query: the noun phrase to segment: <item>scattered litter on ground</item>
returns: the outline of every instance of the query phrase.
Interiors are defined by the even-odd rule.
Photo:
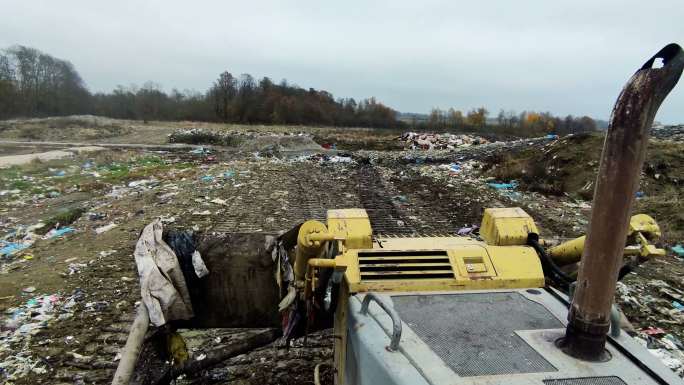
[[[70,227],[65,227],[63,228],[57,229],[53,229],[46,233],[43,237],[43,239],[51,239],[58,238],[75,231],[75,229]]]
[[[513,181],[509,183],[500,183],[492,182],[488,183],[489,186],[497,190],[512,190],[517,188],[518,186],[517,182]]]
[[[684,247],[681,245],[677,245],[672,247],[672,251],[679,257],[684,257]]]
[[[114,223],[109,223],[109,224],[99,227],[94,230],[96,234],[101,234],[106,232],[118,226]]]

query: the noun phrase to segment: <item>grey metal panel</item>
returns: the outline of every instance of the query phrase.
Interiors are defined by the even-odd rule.
[[[483,293],[391,296],[395,308],[402,318],[425,343],[456,373],[463,377],[523,373],[553,372],[557,369],[515,333],[519,330],[529,330],[563,328],[562,323],[551,314],[545,307],[528,299],[516,292]]]
[[[627,385],[623,380],[618,377],[614,376],[609,376],[607,377],[587,377],[575,378],[553,379],[548,379],[543,381],[545,385]]]
[[[404,360],[397,356],[399,352],[410,363],[430,385],[544,385],[544,380],[555,379],[576,379],[588,377],[618,377],[626,384],[635,385],[684,384],[679,378],[625,332],[606,347],[614,358],[607,363],[592,363],[576,360],[557,349],[554,342],[564,334],[566,327],[531,330],[516,330],[515,333],[529,346],[555,367],[558,371],[462,377],[453,371],[417,333],[405,318],[398,352],[390,353],[384,349],[389,343],[389,337],[392,331],[392,321],[386,313],[372,302],[368,313],[372,317],[354,316],[355,320],[349,327],[363,334],[356,336],[354,349],[362,343],[367,350],[376,345],[374,354],[383,355],[392,368],[383,368],[384,365],[359,355],[357,361],[361,374],[370,371],[381,371],[385,373],[404,372],[393,377],[402,380],[395,384],[422,383],[420,379],[410,377],[415,373],[399,364]],[[397,311],[397,297],[455,295],[491,293],[509,293],[514,292],[545,308],[558,320],[563,324],[567,316],[567,305],[546,290],[522,290],[511,290],[478,291],[377,293]],[[642,368],[629,361],[623,352],[617,348],[618,344],[622,346],[660,376],[664,381],[657,380]],[[455,313],[437,314],[424,310],[426,317],[448,317],[457,329]],[[350,312],[355,308],[360,308],[360,302],[364,295],[360,293],[350,299]],[[379,330],[374,327],[364,331],[370,323],[380,327],[380,336],[375,333]],[[364,381],[361,384],[374,382]]]
[[[345,383],[349,385],[429,385],[418,370],[407,358],[403,353],[398,351],[392,352],[386,349],[390,342],[390,337],[378,322],[378,318],[390,318],[376,303],[371,302],[368,314],[361,314],[361,303],[358,297],[350,297],[348,307],[347,342],[347,360],[352,360],[353,364],[347,363],[348,368],[346,374],[350,376],[345,379]]]

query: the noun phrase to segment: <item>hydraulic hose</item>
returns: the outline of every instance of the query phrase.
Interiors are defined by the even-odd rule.
[[[539,243],[539,235],[535,233],[529,233],[528,235],[527,244],[534,249],[539,257],[545,277],[547,277],[556,285],[567,293],[570,283],[574,282],[574,279],[561,270],[547,254],[543,247]]]

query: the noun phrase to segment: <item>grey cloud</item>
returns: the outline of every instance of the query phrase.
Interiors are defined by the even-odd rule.
[[[546,1],[365,1],[325,2],[308,0],[231,2],[227,1],[72,1],[7,1],[2,8],[7,16],[0,25],[0,46],[24,44],[72,61],[93,91],[109,90],[118,85],[154,81],[168,88],[205,90],[222,70],[286,79],[301,86],[325,89],[340,97],[363,97],[374,96],[400,111],[425,112],[434,107],[467,109],[482,105],[492,110],[548,110],[557,114],[587,114],[605,120],[623,84],[639,65],[668,42],[684,43],[684,7],[680,0],[664,0],[655,2],[578,0],[570,2]],[[663,105],[657,119],[666,122],[684,122],[684,85],[680,85]]]

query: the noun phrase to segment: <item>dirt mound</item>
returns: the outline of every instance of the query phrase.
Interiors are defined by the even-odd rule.
[[[117,137],[130,133],[132,128],[123,121],[108,118],[89,115],[79,115],[77,116],[54,117],[31,119],[25,119],[0,121],[0,132],[4,138],[57,141],[62,140],[72,140],[77,137],[80,140],[90,140]]]
[[[240,150],[249,151],[267,151],[271,152],[286,151],[297,151],[320,150],[321,148],[313,139],[311,135],[303,133],[282,133],[226,131],[214,130],[199,128],[192,128],[177,130],[169,135],[168,140],[171,143],[200,144],[217,145],[236,148]]]
[[[603,134],[595,133],[568,136],[541,147],[532,147],[519,152],[500,152],[489,157],[485,165],[488,175],[502,181],[518,180],[521,189],[558,196],[568,195],[574,198],[589,201],[593,200],[594,186],[604,139]],[[666,239],[676,242],[684,240],[684,205],[678,195],[684,183],[684,143],[654,139],[649,142],[646,159],[643,170],[635,210],[652,215],[663,228]]]

